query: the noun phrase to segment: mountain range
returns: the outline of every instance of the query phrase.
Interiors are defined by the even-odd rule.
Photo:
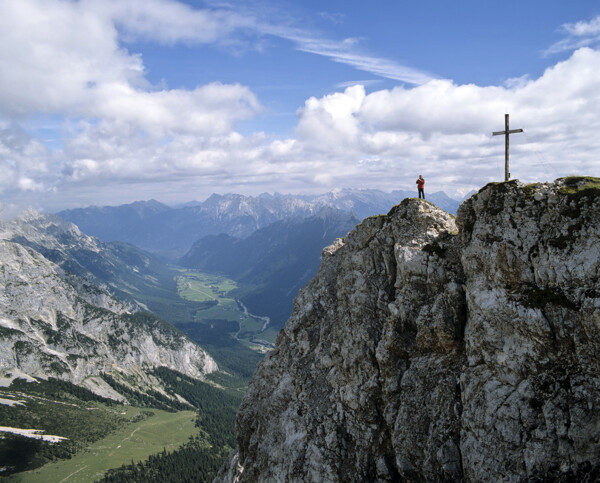
[[[232,433],[231,418],[243,387],[260,356],[237,339],[243,324],[234,319],[199,320],[197,313],[209,311],[216,301],[201,302],[181,296],[179,282],[186,268],[228,275],[239,283],[231,295],[243,301],[244,318],[256,313],[274,335],[290,314],[295,293],[317,272],[323,248],[350,231],[365,216],[391,202],[387,194],[364,192],[333,192],[319,198],[270,195],[250,198],[237,195],[213,196],[206,201],[172,209],[155,201],[79,212],[81,225],[89,224],[85,231],[61,217],[29,211],[10,221],[0,223],[0,334],[0,416],[13,424],[1,430],[18,433],[0,442],[0,457],[11,460],[10,472],[33,468],[54,458],[77,453],[81,447],[115,428],[110,404],[126,404],[171,410],[199,408],[199,425],[212,437]],[[36,427],[68,440],[59,447],[37,446],[21,435],[24,427]],[[68,430],[66,417],[59,424],[51,409],[67,402],[75,409],[78,429]],[[214,460],[233,443],[217,438],[204,457]],[[94,414],[112,424],[85,436]],[[211,403],[209,416],[206,396],[227,402],[227,409]],[[94,232],[94,216],[105,241],[89,234]],[[243,329],[260,337],[260,325],[254,330],[248,321]],[[98,412],[89,413],[86,401],[96,401]],[[147,252],[129,241],[137,242],[160,253]],[[166,254],[181,267],[164,264]],[[39,405],[36,393],[44,395],[46,403]],[[222,361],[227,372],[220,372],[216,360]],[[13,444],[27,449],[15,454]],[[192,274],[184,284],[194,284]],[[126,424],[136,423],[136,416]]]
[[[187,250],[164,233],[161,250],[185,268],[226,274],[240,282],[235,293],[253,312],[268,316],[279,328],[300,286],[293,313],[278,336],[276,346],[259,365],[237,416],[237,447],[216,481],[274,481],[299,479],[325,481],[548,481],[593,481],[600,473],[598,444],[598,350],[600,179],[575,177],[529,186],[516,181],[490,184],[460,206],[457,219],[425,200],[405,199],[383,216],[366,216],[387,198],[365,190],[360,193],[331,192],[321,201],[267,194],[249,200],[237,195],[214,196],[209,206],[168,207],[155,202],[141,202],[108,210],[103,227],[123,231],[180,210],[180,229],[194,225],[182,213],[204,213]],[[199,408],[196,426],[211,437],[113,473],[107,481],[135,481],[141,473],[164,476],[164,461],[187,471],[193,457],[211,450],[212,465],[234,444],[232,416],[245,381],[218,369],[217,358],[167,322],[186,321],[179,326],[203,326],[196,334],[208,334],[220,323],[230,346],[217,354],[224,359],[250,350],[229,334],[243,328],[231,319],[199,323],[196,315],[206,303],[180,297],[176,278],[186,271],[124,241],[101,241],[59,217],[29,212],[0,225],[0,414],[16,428],[39,428],[70,440],[32,453],[64,458],[62,446],[75,455],[91,439],[75,439],[93,426],[95,440],[123,425],[154,417],[150,410],[127,419],[121,403],[170,410]],[[2,429],[0,460],[19,457],[22,440]],[[225,283],[208,282],[212,294],[225,291]],[[111,426],[91,423],[99,414]],[[76,410],[77,418],[57,418]],[[249,366],[242,356],[235,367]],[[121,207],[130,218],[118,218]]]
[[[35,469],[34,481],[57,481],[75,472],[85,481],[96,480],[107,470],[128,461],[127,456],[144,459],[163,448],[155,442],[173,440],[182,445],[180,451],[169,455],[172,467],[171,474],[192,472],[209,480],[233,443],[233,420],[240,396],[238,388],[245,380],[227,362],[224,372],[204,348],[156,314],[171,315],[173,320],[187,320],[203,304],[179,298],[175,277],[180,271],[165,266],[153,256],[125,243],[106,243],[82,233],[76,226],[53,215],[44,215],[30,211],[0,225],[0,477]],[[181,419],[188,419],[186,434],[196,434],[193,439],[177,435],[180,428],[167,426],[155,437],[156,429],[140,438],[152,446],[138,445],[128,442],[137,431]],[[86,464],[69,468],[71,458],[81,460],[92,444],[100,444],[101,464],[95,469]],[[238,365],[251,359],[253,368],[259,356],[234,340],[222,360],[235,350]],[[64,475],[57,480],[49,461],[67,468]],[[111,440],[114,431],[121,432],[123,439]],[[198,411],[195,423],[191,411]],[[107,436],[107,443],[98,443]]]
[[[99,238],[104,241],[118,241],[127,242],[149,251],[160,253],[173,260],[185,254],[196,241],[208,235],[226,234],[238,238],[245,238],[258,229],[263,228],[277,221],[289,218],[307,217],[317,214],[323,207],[331,207],[354,214],[360,219],[370,216],[388,212],[390,208],[406,197],[414,196],[414,193],[400,190],[387,193],[377,190],[342,189],[319,195],[299,195],[265,194],[254,197],[235,194],[213,195],[203,202],[192,202],[176,207],[171,207],[154,200],[137,202],[119,206],[88,207],[61,211],[57,214],[62,218],[75,224],[85,233]],[[427,194],[429,200],[450,213],[455,213],[459,203],[441,192]]]
[[[342,189],[319,195],[298,195],[264,194],[254,197],[235,194],[213,195],[203,202],[192,202],[172,208],[153,200],[112,207],[92,207],[63,211],[57,215],[76,224],[82,231],[106,241],[119,240],[153,252],[162,258],[186,267],[229,276],[240,284],[240,288],[233,292],[253,313],[269,317],[273,328],[280,329],[291,313],[293,299],[301,287],[316,274],[322,249],[336,238],[343,236],[365,217],[385,213],[393,206],[413,193],[399,190],[388,193],[378,190]],[[455,213],[459,203],[440,191],[427,196],[431,201],[450,213]]]
[[[256,231],[246,238],[238,238],[225,234],[207,236],[197,241],[185,256],[178,261],[179,265],[208,272],[223,273],[240,283],[240,288],[232,293],[244,302],[251,312],[270,317],[271,327],[280,330],[292,311],[294,298],[298,292],[317,272],[323,248],[332,243],[337,238],[345,236],[359,221],[354,214],[324,206],[317,214],[305,218],[296,217],[278,221]]]

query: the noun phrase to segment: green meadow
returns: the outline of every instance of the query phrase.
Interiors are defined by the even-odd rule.
[[[235,330],[229,329],[231,336],[236,338],[244,345],[254,350],[264,350],[264,346],[270,347],[275,341],[277,331],[268,328],[263,332],[264,321],[260,317],[245,314],[244,310],[231,294],[238,286],[236,282],[221,275],[210,274],[192,270],[184,270],[177,277],[178,296],[186,300],[196,302],[212,302],[211,306],[196,311],[194,317],[195,322],[214,328],[216,324],[227,321],[236,323]]]
[[[227,294],[237,287],[236,282],[223,276],[208,274],[192,270],[185,270],[177,279],[179,295],[183,298],[188,300],[204,302],[210,300],[217,300],[220,298],[227,299]]]
[[[115,468],[128,463],[146,460],[149,456],[166,450],[172,451],[178,448],[191,437],[200,434],[200,429],[195,426],[196,413],[192,411],[168,412],[155,409],[145,409],[125,406],[122,411],[127,419],[135,420],[153,413],[140,421],[126,424],[106,437],[91,444],[70,459],[53,462],[35,470],[19,473],[5,480],[12,483],[63,483],[87,483],[101,478],[108,469]]]

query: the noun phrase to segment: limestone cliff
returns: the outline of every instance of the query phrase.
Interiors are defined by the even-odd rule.
[[[461,205],[456,219],[423,200],[405,200],[386,216],[368,218],[344,239],[325,249],[319,273],[296,297],[294,312],[278,339],[276,349],[259,365],[237,416],[238,447],[216,481],[511,481],[598,478],[600,460],[600,179],[568,178],[545,184],[524,185],[516,181],[489,185]]]
[[[39,246],[52,253],[67,249],[66,242],[61,244],[60,239],[69,241],[76,249],[99,250],[97,240],[82,235],[75,226],[43,215],[28,213],[23,218],[0,225],[0,379],[11,379],[15,377],[58,378],[86,386],[96,393],[116,399],[125,399],[111,389],[105,381],[98,376],[109,372],[115,378],[122,376],[139,382],[137,389],[151,387],[157,383],[147,373],[156,367],[167,367],[198,379],[218,369],[215,361],[201,348],[172,326],[149,314],[131,312],[131,307],[115,299],[110,293],[87,280],[63,269],[29,245]]]

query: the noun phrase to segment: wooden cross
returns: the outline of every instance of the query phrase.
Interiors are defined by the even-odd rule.
[[[509,130],[509,114],[505,114],[505,131],[493,132],[493,135],[505,135],[505,181],[508,181],[510,177],[509,166],[509,136],[510,134],[523,132],[523,129],[519,129]]]

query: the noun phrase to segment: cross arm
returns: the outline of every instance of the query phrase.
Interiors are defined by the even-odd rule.
[[[523,132],[523,129],[513,129],[515,130],[504,131],[494,132],[491,134],[496,135],[503,135],[517,133]]]

